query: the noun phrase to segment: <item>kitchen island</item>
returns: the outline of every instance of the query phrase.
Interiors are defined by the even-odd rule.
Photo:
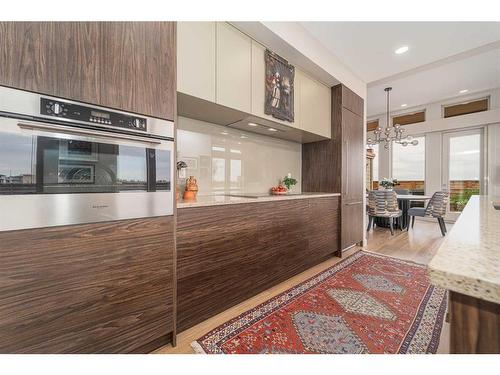
[[[449,307],[451,332],[450,337],[450,349],[452,353],[500,353],[500,211],[494,209],[492,202],[499,200],[486,196],[472,196],[464,210],[429,265],[429,274],[431,282],[450,291],[450,303]]]
[[[222,196],[198,197],[196,202],[179,203],[177,214],[177,268],[178,330],[182,331],[287,279],[333,256],[340,256],[339,194],[327,194],[316,193],[282,196],[251,197],[247,196]]]

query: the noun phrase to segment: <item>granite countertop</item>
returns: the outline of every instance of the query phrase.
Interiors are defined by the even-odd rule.
[[[278,195],[266,195],[264,194],[260,195],[248,194],[246,195],[242,194],[238,196],[236,195],[220,195],[198,196],[196,201],[179,201],[177,204],[177,208],[182,209],[182,208],[224,205],[250,203],[258,203],[262,202],[287,200],[316,198],[325,197],[340,196],[340,193],[302,193],[300,194],[293,194],[280,196]]]
[[[432,284],[463,294],[500,304],[500,210],[494,210],[492,202],[500,200],[486,196],[472,196],[464,210],[429,264],[429,275]]]

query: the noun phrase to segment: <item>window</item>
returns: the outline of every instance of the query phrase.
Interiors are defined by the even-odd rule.
[[[408,189],[410,193],[423,194],[425,186],[425,136],[413,138],[419,141],[417,146],[407,146],[405,147],[397,143],[393,143],[392,152],[392,178],[397,179],[400,184],[397,188],[400,189]]]
[[[371,121],[367,123],[367,131],[373,131],[377,129],[379,125],[379,120],[377,119],[378,120]]]
[[[406,125],[417,123],[426,121],[425,120],[425,109],[424,111],[420,111],[412,113],[409,113],[392,117],[392,122],[393,124]]]
[[[489,101],[488,98],[463,103],[445,106],[443,108],[443,117],[445,118],[463,115],[473,113],[484,111],[488,110]]]

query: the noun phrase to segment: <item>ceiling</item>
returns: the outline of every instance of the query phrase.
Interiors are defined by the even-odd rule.
[[[373,85],[369,85],[367,95],[367,117],[373,116],[386,111],[386,95],[383,89],[388,86],[394,87],[391,93],[391,111],[402,110],[401,104],[407,104],[406,109],[417,106],[459,96],[459,90],[468,89],[467,95],[500,87],[500,47],[489,51],[469,57],[437,66]]]
[[[474,48],[500,40],[500,22],[301,22],[302,26],[342,61],[363,80],[368,83],[378,80],[431,63]],[[394,53],[395,49],[406,44],[411,49],[406,53],[399,56]]]

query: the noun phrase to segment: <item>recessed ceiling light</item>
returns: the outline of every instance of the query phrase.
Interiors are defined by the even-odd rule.
[[[407,106],[406,102],[405,104],[401,104],[401,107],[407,107]]]
[[[463,89],[458,92],[461,94],[466,93],[470,90],[466,89]]]
[[[276,132],[277,130],[273,128],[268,128],[268,130],[272,132]]]
[[[248,125],[249,126],[255,127],[258,126],[258,125],[252,122],[249,122]]]
[[[397,48],[394,52],[399,55],[400,54],[406,53],[409,49],[409,47],[407,46],[400,46],[402,47]]]
[[[225,131],[221,132],[222,135],[227,135],[229,134]]]

